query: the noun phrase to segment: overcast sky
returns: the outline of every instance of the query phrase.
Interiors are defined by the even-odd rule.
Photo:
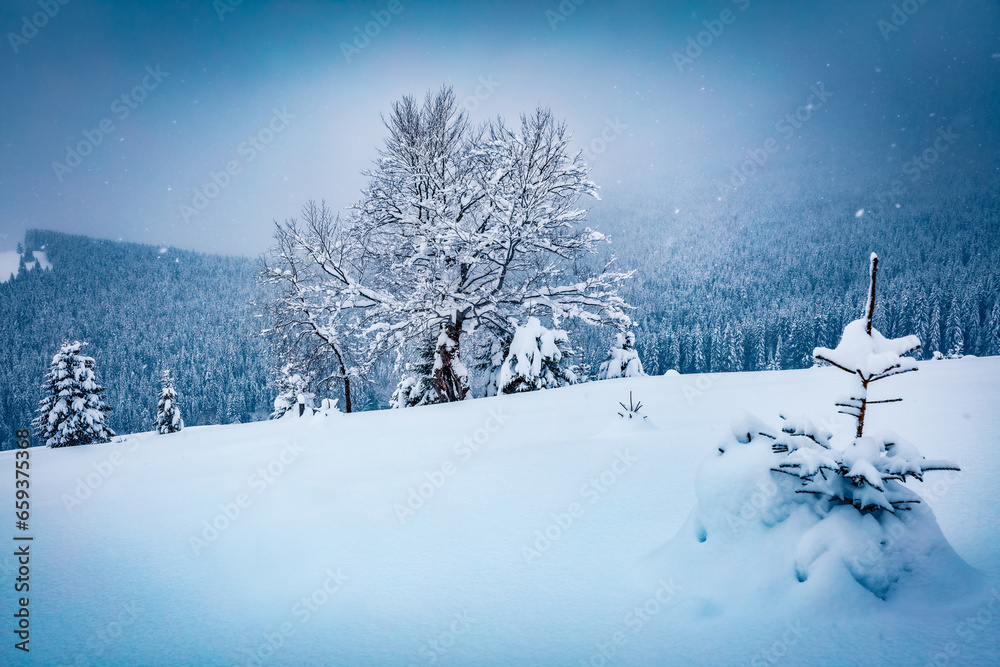
[[[737,166],[758,154],[772,171],[808,165],[810,188],[836,195],[838,184],[862,176],[882,190],[911,158],[938,143],[940,163],[969,182],[997,174],[1000,107],[1000,9],[995,1],[911,0],[902,3],[867,1],[580,2],[282,2],[95,2],[84,0],[0,0],[0,250],[11,249],[29,226],[230,254],[256,255],[269,245],[272,220],[294,215],[312,197],[342,209],[355,201],[384,133],[380,118],[394,99],[449,84],[477,122],[498,114],[511,119],[541,104],[567,120],[579,148],[589,147],[606,207],[640,194],[661,199],[665,205],[715,196]],[[951,127],[950,144],[937,139]]]

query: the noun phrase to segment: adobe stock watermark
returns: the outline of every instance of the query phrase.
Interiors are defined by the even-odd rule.
[[[923,177],[942,156],[948,152],[961,136],[959,133],[955,132],[951,125],[946,128],[939,128],[934,139],[929,146],[918,154],[912,156],[902,165],[899,176],[892,181],[888,189],[878,198],[884,200],[895,200],[909,192],[910,186],[906,183],[917,184]]]
[[[894,32],[898,32],[909,20],[910,17],[916,14],[923,5],[926,4],[927,0],[903,0],[901,3],[892,5],[892,11],[887,19],[879,19],[876,24],[885,41],[889,41],[890,37]]]
[[[452,451],[458,461],[451,458],[445,459],[440,466],[424,475],[425,480],[409,490],[405,503],[397,503],[392,507],[401,524],[423,507],[439,491],[445,486],[449,478],[455,475],[459,469],[459,464],[468,462],[506,422],[507,418],[504,414],[504,405],[488,410],[488,415],[481,427],[475,429],[472,433],[453,445]]]
[[[455,614],[448,628],[422,643],[419,649],[420,656],[425,658],[428,664],[434,664],[454,646],[459,638],[468,633],[471,627],[477,623],[466,610]]]
[[[544,529],[535,531],[535,540],[529,545],[522,546],[521,551],[526,563],[531,564],[533,560],[538,559],[566,534],[574,524],[584,513],[586,506],[580,502],[574,501],[569,503],[564,512],[557,512],[550,515],[552,521]],[[590,505],[594,504],[610,490],[638,459],[626,449],[617,451],[612,464],[600,473],[583,484],[579,492],[580,497]]]
[[[220,22],[224,22],[226,14],[233,12],[240,4],[241,6],[243,0],[213,0],[213,8],[215,11]]]
[[[74,146],[66,146],[66,155],[63,162],[52,161],[52,169],[59,182],[63,182],[64,177],[82,164],[84,158],[90,155],[116,127],[111,117],[105,117],[99,121],[94,129],[86,129],[82,131],[83,138]],[[131,114],[171,73],[161,71],[159,64],[155,68],[147,66],[145,69],[146,73],[139,84],[114,99],[110,105],[110,111],[120,121],[126,120]]]
[[[302,597],[294,603],[289,614],[296,619],[300,626],[308,623],[342,588],[349,578],[338,568],[326,568],[324,581],[309,594]],[[273,632],[261,634],[261,641],[256,647],[236,649],[247,667],[261,667],[283,647],[288,639],[296,635],[296,625],[290,620],[286,620]]]
[[[720,11],[716,18],[702,21],[705,30],[700,31],[694,37],[688,36],[686,47],[681,51],[674,50],[671,55],[675,65],[680,73],[684,73],[686,66],[689,71],[693,69],[694,61],[701,57],[707,49],[711,47],[725,31],[726,27],[735,23],[738,16],[750,6],[750,0],[730,0],[739,9],[739,14],[728,8]]]
[[[581,667],[603,667],[609,664],[617,654],[620,648],[628,642],[631,636],[637,635],[657,614],[680,594],[682,589],[679,585],[675,584],[672,578],[666,581],[661,578],[658,582],[658,587],[652,595],[642,603],[637,605],[625,614],[621,622],[624,629],[615,628],[606,642],[599,642],[594,645],[596,651],[586,660],[580,660]]]
[[[695,399],[703,396],[705,392],[709,390],[715,382],[715,378],[709,374],[698,374],[693,384],[683,384],[682,391],[690,407],[694,404]]]
[[[109,455],[100,461],[92,464],[93,472],[89,472],[85,476],[75,478],[76,485],[72,494],[63,493],[61,499],[66,510],[72,510],[80,506],[88,499],[104,484],[125,461],[125,454],[118,450],[113,450]],[[134,453],[139,448],[139,440],[134,440],[127,453]]]
[[[209,179],[200,187],[193,189],[190,201],[180,204],[178,211],[186,223],[208,207],[211,201],[219,197],[223,191],[229,187],[233,179],[241,173],[244,167],[255,159],[282,133],[296,116],[283,107],[281,111],[273,108],[271,117],[265,126],[248,136],[237,148],[237,157],[227,162],[221,170],[209,172]]]
[[[775,136],[768,137],[760,147],[747,152],[747,159],[740,164],[732,166],[728,184],[717,180],[716,187],[721,201],[728,193],[741,187],[769,163],[772,157],[780,148],[777,137],[789,140],[795,136],[795,132],[800,129],[833,97],[833,93],[827,90],[821,81],[810,87],[810,93],[803,104],[794,110],[777,119],[774,125]]]
[[[606,152],[609,146],[622,136],[629,126],[623,122],[616,116],[614,120],[608,119],[605,120],[605,126],[598,137],[593,138],[582,150],[583,156],[588,164],[593,165],[599,156]]]
[[[545,17],[554,32],[560,23],[565,22],[576,10],[580,6],[586,2],[586,0],[563,0],[553,9],[546,10]]]
[[[478,84],[471,95],[464,99],[461,106],[467,112],[473,112],[477,110],[482,102],[490,98],[495,91],[502,83],[494,80],[493,75],[491,74],[484,79],[482,76],[478,77]]]
[[[122,605],[115,618],[96,630],[88,636],[85,642],[85,653],[77,654],[73,663],[74,667],[88,667],[95,665],[107,664],[107,660],[100,659],[106,651],[124,636],[127,630],[139,617],[143,610],[136,601],[132,601]]]
[[[758,651],[753,657],[750,662],[751,667],[764,667],[778,663],[781,659],[788,655],[789,650],[796,645],[808,631],[802,624],[799,619],[787,621],[785,632],[769,646]]]
[[[370,45],[371,41],[380,35],[384,29],[390,25],[394,17],[402,13],[405,9],[402,0],[390,0],[386,4],[384,9],[371,10],[370,14],[373,20],[366,22],[363,27],[355,26],[353,38],[350,43],[342,41],[339,47],[348,63]]]
[[[18,33],[8,32],[7,37],[15,54],[44,28],[60,11],[62,6],[68,5],[71,0],[39,0],[37,4],[41,11],[35,12],[29,16],[22,16],[21,27]]]
[[[230,502],[218,505],[220,512],[210,520],[204,521],[200,537],[196,535],[189,536],[189,544],[195,556],[199,554],[218,539],[220,535],[241,517],[247,508],[251,506],[253,498],[249,493],[241,492]],[[293,441],[286,444],[279,454],[265,465],[260,467],[247,478],[247,484],[258,496],[266,491],[287,469],[305,451],[306,447]]]
[[[927,667],[944,667],[960,656],[964,647],[970,644],[978,637],[989,631],[991,627],[1000,617],[1000,588],[994,587],[990,592],[990,596],[986,604],[979,608],[975,614],[967,617],[957,625],[954,632],[962,642],[950,641],[940,646],[933,653],[927,663]],[[964,664],[960,662],[955,664]]]

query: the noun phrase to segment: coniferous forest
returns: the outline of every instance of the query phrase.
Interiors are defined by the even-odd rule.
[[[914,332],[924,343],[914,356],[1000,355],[1000,292],[997,269],[1000,264],[1000,210],[994,196],[956,196],[951,202],[910,200],[906,210],[870,210],[861,215],[829,200],[789,206],[743,192],[739,204],[709,198],[676,216],[661,213],[668,207],[657,201],[600,202],[586,222],[609,235],[618,268],[637,271],[621,290],[630,305],[640,358],[648,374],[743,371],[807,367],[814,346],[834,346],[845,324],[856,318],[864,287],[856,279],[868,258],[856,248],[870,248],[887,259],[882,285],[899,298],[878,302],[875,326],[890,337]],[[25,251],[44,249],[53,269],[26,271],[0,285],[4,353],[0,358],[0,379],[7,390],[0,396],[0,439],[5,450],[12,447],[15,430],[32,422],[48,365],[64,338],[84,340],[96,364],[97,380],[107,388],[108,423],[119,434],[153,429],[163,368],[172,371],[187,426],[265,420],[272,410],[280,361],[263,331],[266,296],[256,261],[32,229],[25,237]],[[614,339],[615,329],[567,323],[570,344],[576,348],[580,380],[593,378]],[[355,410],[385,408],[398,378],[389,363],[382,363],[352,389]],[[483,395],[486,377],[473,378],[472,395]],[[335,384],[317,393],[340,398]]]

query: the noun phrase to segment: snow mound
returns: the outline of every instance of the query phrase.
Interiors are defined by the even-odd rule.
[[[770,590],[780,595],[791,595],[794,585],[817,577],[823,590],[812,594],[832,599],[842,594],[837,588],[854,587],[853,597],[862,589],[883,600],[902,594],[936,600],[974,593],[978,574],[956,554],[943,535],[931,510],[917,495],[897,482],[896,495],[906,493],[910,501],[902,511],[869,506],[876,511],[863,511],[851,503],[834,503],[828,496],[802,491],[799,478],[781,471],[792,457],[804,467],[811,463],[795,453],[825,451],[814,439],[814,429],[791,421],[779,435],[745,412],[732,419],[731,432],[700,467],[696,482],[697,506],[689,520],[689,527],[674,539],[691,542],[692,535],[714,559],[736,558],[739,554],[756,554],[767,562],[767,566],[741,575],[729,585],[744,587],[745,592]],[[830,458],[852,459],[850,477],[869,457],[863,453],[831,451]],[[825,468],[828,482],[838,478],[829,471],[844,470],[844,463],[824,463],[817,454],[814,466]],[[787,442],[805,438],[814,448],[787,449]],[[882,484],[881,471],[870,465],[872,482]],[[875,438],[861,438],[858,442],[874,446]],[[887,458],[894,461],[911,450]]]

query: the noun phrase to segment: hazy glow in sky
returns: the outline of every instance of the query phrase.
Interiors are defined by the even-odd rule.
[[[913,13],[893,16],[893,2],[768,2],[757,0],[634,3],[594,0],[523,2],[234,2],[118,2],[1,0],[0,7],[0,250],[10,249],[29,226],[230,254],[257,254],[269,245],[272,220],[295,215],[308,198],[323,198],[339,209],[354,202],[383,136],[380,116],[394,99],[449,83],[477,122],[499,114],[511,119],[541,103],[567,121],[580,148],[589,147],[606,208],[638,195],[657,199],[672,214],[675,204],[717,197],[740,164],[756,159],[761,172],[788,175],[797,190],[839,196],[858,184],[884,192],[920,154],[952,128],[937,171],[970,183],[997,175],[1000,107],[1000,8],[992,1],[911,0]],[[864,207],[873,193],[850,192],[852,207]]]

